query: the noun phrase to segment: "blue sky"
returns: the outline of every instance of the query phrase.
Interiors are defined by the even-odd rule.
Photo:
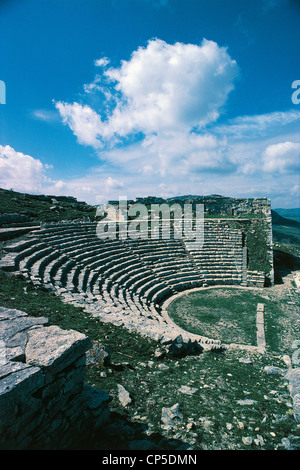
[[[300,2],[296,0],[209,0],[0,0],[0,79],[6,84],[6,104],[0,104],[0,187],[24,192],[74,196],[93,204],[99,203],[125,195],[129,198],[148,195],[170,196],[189,194],[220,194],[235,197],[271,197],[273,207],[299,207],[300,113],[298,86],[293,90],[292,84],[300,78]]]

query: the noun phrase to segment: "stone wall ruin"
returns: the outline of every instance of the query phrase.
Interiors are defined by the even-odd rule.
[[[19,310],[0,307],[0,449],[12,449],[16,450],[31,449],[67,449],[83,436],[92,438],[97,429],[105,423],[109,417],[109,403],[111,399],[107,393],[95,388],[86,386],[84,382],[85,374],[85,353],[91,346],[90,340],[84,335],[72,330],[67,331],[53,325],[49,327],[47,318],[42,317],[34,318]]]

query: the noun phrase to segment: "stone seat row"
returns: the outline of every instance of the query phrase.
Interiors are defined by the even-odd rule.
[[[110,241],[110,243],[100,240],[92,235],[88,237],[81,237],[77,238],[73,236],[71,240],[66,239],[62,240],[56,239],[55,241],[51,240],[52,241],[46,240],[54,246],[59,246],[61,250],[71,251],[73,247],[77,252],[79,249],[79,242],[80,244],[80,249],[92,250],[98,247],[104,251],[108,251],[111,249],[122,249],[119,247],[130,247],[130,244],[117,241]],[[159,251],[163,254],[164,250],[170,250],[170,245],[169,247],[167,243],[166,246],[160,246]],[[183,248],[177,242],[177,252],[184,252]],[[157,250],[156,246],[154,250],[151,245],[149,248],[149,253],[152,249],[152,251]],[[144,252],[141,248],[140,253]]]
[[[92,235],[88,237],[73,237],[70,239],[58,239],[54,241],[46,241],[55,246],[59,246],[60,248],[65,250],[78,249],[79,243],[82,248],[92,249],[97,246],[101,249],[105,250],[116,249],[120,249],[120,245],[135,250],[137,245],[130,245],[130,243],[125,244],[116,240],[108,243],[98,239]],[[179,241],[175,244],[164,240],[159,247],[156,245],[148,245],[147,248],[142,246],[137,249],[140,255],[148,253],[158,252],[163,254],[172,248],[174,254],[175,253],[174,248],[178,254],[185,251]],[[223,250],[227,251],[231,248],[236,249],[242,245],[238,243],[231,244],[223,242],[221,243],[215,242],[207,242],[202,245],[202,251],[219,251]]]
[[[51,269],[48,268],[48,278],[46,271],[43,281],[61,285],[62,287],[67,286],[71,291],[73,287],[76,289],[80,286],[80,290],[86,291],[89,275],[91,271],[85,271],[82,274],[82,266],[78,266],[73,260],[69,260],[63,255],[59,256],[59,252],[54,253],[52,252],[48,259],[52,259]],[[151,294],[155,294],[160,290],[166,292],[171,290],[166,284],[162,290],[157,280],[157,277],[150,275],[151,280],[145,283],[145,270],[138,275],[138,281],[135,286],[139,296],[144,296],[147,301],[151,301]],[[197,282],[197,275],[191,276],[184,274],[176,276],[180,278],[182,277],[185,282],[190,281]],[[109,280],[103,276],[102,279],[102,295],[106,290],[109,291]],[[33,276],[42,275],[42,272],[36,269],[32,269],[31,273]],[[166,279],[172,283],[182,284],[177,278],[176,282],[170,275],[170,279]],[[99,280],[99,272],[97,273],[98,281],[98,289],[101,284]],[[33,268],[34,264],[35,263],[27,263],[27,267],[31,266]],[[134,283],[134,278],[131,282],[131,290]],[[67,272],[70,278],[67,282]],[[81,273],[81,286],[80,283],[80,271]],[[103,281],[105,278],[106,280],[106,285]],[[45,260],[43,260],[44,265],[46,265]],[[125,288],[129,288],[128,284]],[[149,287],[147,292],[148,285]]]
[[[85,233],[96,232],[98,222],[89,222],[91,223],[65,224],[58,225],[51,227],[42,227],[40,231],[36,230],[35,233],[41,232],[44,238],[58,235],[62,235],[78,233]],[[228,225],[224,225],[220,226],[219,222],[204,221],[203,228],[205,234],[209,235],[219,235],[222,237],[228,236],[232,237],[241,234],[239,229],[232,228]],[[170,235],[171,238],[174,238],[174,230],[171,226],[170,230],[160,224],[160,229],[155,229],[151,232],[150,225],[147,231],[140,230],[140,236],[149,239],[154,234],[154,240],[159,232],[162,235]],[[186,225],[184,233],[188,235],[196,233],[193,231],[189,231]],[[120,232],[120,236],[123,236],[123,232]],[[180,235],[183,232],[179,231]],[[118,231],[116,233],[118,237]]]
[[[56,273],[56,282],[60,276],[59,275],[59,270],[57,270]],[[72,268],[74,267],[74,263],[70,262],[69,262],[68,266]],[[132,264],[130,259],[128,262],[128,258],[125,263],[128,265],[128,264]],[[145,275],[145,270],[146,269],[142,270],[142,275],[139,276],[141,277]],[[75,283],[73,278],[73,282],[76,286],[76,281]],[[63,281],[62,285],[66,284]],[[76,269],[75,271],[75,275],[76,277]],[[53,274],[53,269],[52,271],[52,276]],[[107,265],[104,266],[107,267]],[[77,271],[77,274],[79,272]],[[61,278],[60,281],[62,280]],[[78,267],[77,268],[78,271]],[[99,270],[98,271],[99,273]]]
[[[53,253],[51,249],[42,244],[38,246],[42,249],[33,253],[32,246],[29,250],[32,255],[27,261],[24,260],[19,263],[19,267],[21,270],[25,268],[26,269],[33,267],[34,274],[42,275],[41,269],[47,265],[47,260],[54,261],[54,259],[60,257],[60,260],[53,263],[56,268],[58,267],[61,262],[61,260],[65,260],[66,258],[58,252]],[[85,259],[84,255],[80,258],[76,258],[69,261],[68,265],[69,269],[74,266],[76,262],[82,261],[92,269],[99,268],[100,271],[105,270],[108,266],[107,262],[103,265],[102,263],[100,268],[99,263],[104,260],[102,258],[95,260],[94,254],[86,259]],[[119,253],[118,255],[111,255],[110,257],[104,258],[105,261],[109,261],[113,266],[111,267],[114,272],[116,267],[120,264],[119,262],[122,257]],[[125,267],[132,264],[134,260],[134,256],[130,256],[128,257],[127,253],[122,253],[125,258],[126,256]],[[230,266],[230,262],[225,263],[224,261],[222,264],[222,270],[226,266]],[[94,260],[92,266],[87,263],[90,259]],[[34,264],[38,262],[42,257],[42,262],[35,267]],[[211,268],[213,261],[211,258],[208,264]],[[174,263],[174,260],[171,261],[174,266],[178,268],[178,264]],[[238,266],[236,261],[233,266],[235,268]],[[202,266],[204,269],[205,265],[203,262]],[[52,276],[54,270],[52,266]],[[118,263],[115,263],[117,257]],[[218,267],[218,262],[216,264]],[[37,248],[37,245],[34,246]],[[28,254],[28,251],[25,252]],[[179,267],[182,269],[182,266]]]
[[[99,245],[89,245],[89,243],[84,243],[79,250],[77,243],[72,254],[72,250],[64,248],[64,246],[60,244],[60,249],[65,251],[72,255],[77,257],[79,262],[81,253],[86,258],[86,252],[90,251],[93,258],[95,255],[95,246]],[[23,257],[30,254],[38,248],[36,247],[44,247],[45,245],[41,242],[34,243],[32,241],[26,244],[27,250],[21,252],[18,256],[17,261]],[[204,245],[202,252],[191,252],[195,259],[200,258],[217,258],[219,253],[215,251],[211,253],[207,251]],[[182,255],[185,256],[184,251],[179,249],[168,253],[168,249],[161,248],[161,251],[149,258],[152,259],[158,258],[160,254],[167,256],[168,254],[174,258],[176,254],[178,256]],[[115,253],[123,254],[125,255],[127,251],[120,249],[120,244],[116,244]],[[101,251],[106,255],[106,246],[100,243],[97,253]],[[227,248],[224,252],[225,255],[229,255],[232,253]],[[234,251],[234,255],[242,251],[241,247]],[[20,247],[13,247],[18,250]],[[31,246],[28,247],[29,243]],[[138,254],[141,256],[141,253]]]
[[[186,288],[200,286],[206,282],[237,283],[241,281],[241,237],[234,241],[237,249],[222,250],[216,242],[215,251],[209,249],[204,245],[203,253],[186,251],[184,243],[179,240],[99,240],[93,232],[88,233],[86,229],[94,229],[96,225],[82,226],[74,233],[75,226],[58,230],[52,229],[41,230],[40,234],[34,233],[25,241],[13,244],[6,250],[15,255],[15,264],[17,269],[28,272],[32,279],[66,290],[65,294],[80,295],[87,301],[92,303],[97,301],[99,308],[113,307],[129,311],[133,308],[143,314],[152,316],[158,314],[154,306],[167,296]]]

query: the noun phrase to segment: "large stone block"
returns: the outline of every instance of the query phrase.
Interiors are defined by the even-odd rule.
[[[48,369],[49,372],[53,374],[58,373],[67,367],[86,352],[91,346],[91,342],[89,338],[79,332],[72,330],[63,330],[57,326],[54,325],[47,327],[30,330],[28,333],[28,341],[25,349],[26,363]]]

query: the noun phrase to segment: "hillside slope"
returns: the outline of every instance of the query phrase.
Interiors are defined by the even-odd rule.
[[[282,225],[288,227],[294,227],[300,229],[300,224],[298,221],[288,218],[282,216],[274,210],[272,210],[272,221],[273,225]]]
[[[294,246],[300,246],[300,223],[294,220],[288,219],[283,217],[279,215],[276,211],[272,210],[273,237],[274,242],[282,243]]]
[[[37,195],[22,193],[11,190],[0,189],[0,226],[4,227],[9,224],[19,225],[23,223],[36,222],[41,222],[67,220],[81,219],[84,217],[94,218],[96,213],[96,207],[88,205],[87,203],[78,201],[75,197],[67,196]]]
[[[300,208],[293,208],[289,209],[279,208],[275,208],[274,211],[281,216],[285,218],[294,220],[298,222],[300,222]]]

